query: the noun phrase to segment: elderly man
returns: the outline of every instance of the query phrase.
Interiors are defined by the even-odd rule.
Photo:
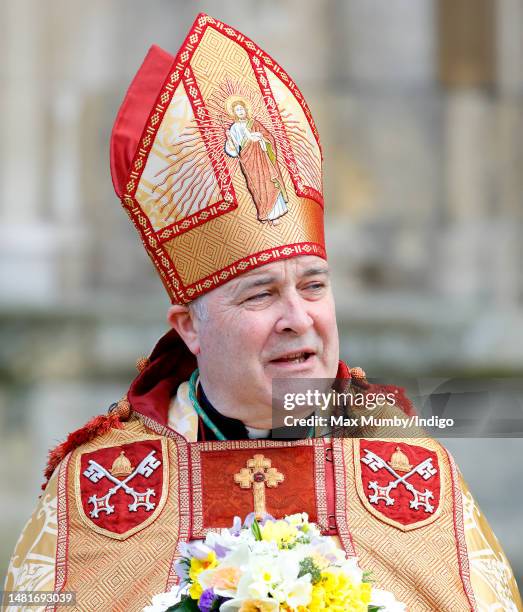
[[[9,591],[75,592],[78,610],[141,610],[155,594],[176,584],[174,566],[182,543],[202,538],[212,529],[230,526],[235,516],[268,513],[276,517],[303,511],[365,569],[372,571],[375,582],[415,611],[518,610],[522,606],[510,566],[450,457],[440,444],[426,437],[411,439],[385,438],[360,429],[358,437],[319,438],[313,426],[303,440],[276,440],[272,417],[272,384],[275,379],[341,380],[352,395],[384,391],[388,401],[379,408],[393,415],[413,412],[400,388],[370,386],[360,368],[349,369],[340,359],[334,304],[323,242],[323,207],[320,145],[313,119],[300,91],[281,67],[244,35],[206,15],[199,15],[176,58],[153,46],[130,87],[116,120],[111,143],[111,167],[114,185],[173,301],[167,316],[172,329],[138,365],[139,373],[123,400],[73,434],[50,454],[45,491],[14,552],[5,588]],[[252,489],[237,478],[254,460],[278,470],[279,479],[254,499]],[[430,465],[422,476],[412,467]]]

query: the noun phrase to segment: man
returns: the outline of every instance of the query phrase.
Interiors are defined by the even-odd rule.
[[[321,151],[315,125],[302,95],[283,69],[244,35],[204,14],[198,16],[176,58],[153,46],[130,87],[114,126],[111,148],[111,166],[114,185],[173,301],[168,317],[172,330],[161,339],[148,359],[138,362],[139,373],[124,400],[74,433],[50,454],[45,491],[15,550],[5,588],[9,591],[74,591],[78,610],[138,610],[176,582],[174,567],[181,542],[204,537],[208,530],[231,525],[234,517],[268,513],[276,517],[304,511],[350,555],[357,555],[363,568],[372,571],[376,584],[416,611],[521,610],[521,602],[509,564],[444,447],[423,435],[414,439],[385,438],[360,428],[358,437],[316,438],[314,426],[303,440],[277,440],[272,429],[272,381],[279,379],[323,379],[330,385],[336,377],[351,394],[368,397],[382,391],[388,400],[378,407],[378,414],[411,414],[412,408],[399,388],[370,386],[361,370],[340,363],[335,313],[323,241],[323,201],[321,185]],[[249,165],[249,184],[237,159],[226,152],[231,111],[239,99],[263,128],[265,163]],[[256,204],[267,199],[270,188],[286,194],[286,212],[277,225],[261,220]],[[280,479],[257,496],[237,478],[247,469],[263,483],[266,466],[276,469]],[[260,145],[260,138],[238,140],[238,153]]]

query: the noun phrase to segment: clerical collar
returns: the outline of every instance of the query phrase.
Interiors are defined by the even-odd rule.
[[[208,399],[201,384],[198,386],[198,400],[200,406],[212,422],[228,440],[249,439],[258,439],[270,437],[271,430],[264,430],[246,427],[240,420],[225,416],[214,408]],[[216,436],[206,424],[200,418],[200,426],[204,431],[205,440],[215,440]],[[201,438],[201,428],[199,438]]]
[[[271,437],[271,429],[259,429],[246,426],[245,425],[248,435],[249,439],[265,439]]]

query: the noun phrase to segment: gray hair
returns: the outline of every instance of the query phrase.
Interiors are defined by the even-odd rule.
[[[208,306],[205,299],[206,295],[204,294],[193,300],[188,305],[189,310],[193,313],[196,318],[201,321],[207,321],[209,318],[209,313]]]

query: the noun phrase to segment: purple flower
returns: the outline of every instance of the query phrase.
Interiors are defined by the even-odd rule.
[[[242,526],[242,522],[240,517],[239,516],[235,516],[233,522],[233,527],[229,529],[229,533],[234,536],[239,536],[241,531]]]
[[[198,607],[201,612],[210,612],[214,602],[215,598],[215,594],[213,588],[211,588],[204,590],[200,598],[198,603]]]
[[[214,550],[216,555],[218,559],[222,559],[229,553],[231,549],[229,547],[216,543],[215,547],[214,545]]]
[[[198,541],[194,541],[192,542],[182,542],[179,547],[180,552],[182,556],[189,558],[195,558],[199,560],[205,560],[208,556],[211,549],[202,542]]]
[[[175,563],[175,571],[180,580],[180,584],[184,585],[188,582],[189,576],[189,563],[187,559],[182,557],[178,559]]]
[[[244,527],[250,528],[254,522],[256,516],[254,512],[250,512],[246,517],[244,523]],[[268,520],[273,521],[277,520],[273,517],[273,516],[267,513],[265,513],[262,519],[257,521],[259,524],[263,526]]]

